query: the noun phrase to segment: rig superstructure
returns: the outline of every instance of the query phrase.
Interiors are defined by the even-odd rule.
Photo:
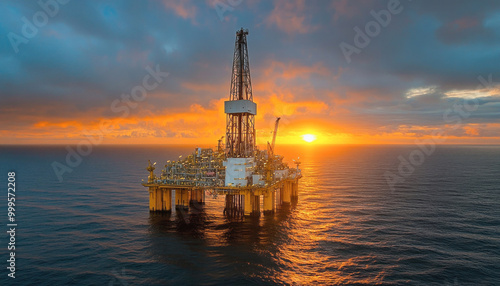
[[[301,177],[300,162],[295,160],[296,167],[290,168],[283,160],[283,156],[274,154],[274,150],[278,126],[280,118],[276,119],[272,142],[267,144],[267,150],[259,150],[256,145],[255,121],[254,117],[257,113],[257,105],[253,101],[247,42],[248,30],[241,29],[236,32],[236,37],[229,100],[224,102],[224,107],[226,115],[226,126],[225,145],[223,138],[219,139],[217,148],[196,148],[192,154],[184,158],[180,157],[175,161],[168,161],[160,176],[154,175],[155,165],[150,162],[146,169],[149,173],[148,180],[142,184],[149,189],[149,205],[150,211],[170,212],[172,208],[172,191],[175,191],[174,203],[176,208],[188,208],[193,204],[204,204],[206,192],[213,195],[225,195],[225,206],[224,213],[229,216],[260,215],[261,196],[263,196],[263,213],[274,213],[277,206],[289,204],[298,198],[298,182]]]

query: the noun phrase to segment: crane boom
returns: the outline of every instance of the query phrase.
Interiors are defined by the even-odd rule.
[[[273,136],[271,147],[274,153],[274,151],[275,143],[277,134],[278,126],[280,118],[279,116],[276,120],[275,125]]]
[[[274,150],[277,133],[278,126],[280,118],[279,116],[276,120],[273,134],[272,143],[267,142],[268,162],[267,160],[266,169],[266,182],[270,184],[273,180],[274,174]]]

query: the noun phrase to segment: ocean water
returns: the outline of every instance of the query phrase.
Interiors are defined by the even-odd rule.
[[[388,171],[398,174],[399,157],[408,158],[416,146],[277,146],[277,153],[284,154],[288,160],[300,156],[303,177],[300,182],[298,204],[279,210],[275,215],[250,218],[237,222],[226,219],[222,213],[223,197],[214,198],[208,195],[204,209],[167,215],[151,214],[148,209],[148,191],[139,184],[148,176],[145,169],[148,158],[162,166],[166,161],[191,152],[191,146],[98,146],[59,183],[50,165],[54,161],[64,162],[66,154],[65,146],[0,146],[0,174],[5,195],[7,191],[7,171],[16,171],[16,279],[7,277],[8,237],[4,231],[0,242],[1,270],[0,285],[319,285],[500,285],[500,146],[441,146],[391,191],[383,174]],[[2,204],[3,230],[7,230],[7,198]]]

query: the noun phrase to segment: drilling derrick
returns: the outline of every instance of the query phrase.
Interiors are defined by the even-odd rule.
[[[256,115],[257,107],[253,101],[250,72],[246,37],[248,34],[248,30],[241,29],[236,32],[236,37],[233,61],[230,95],[229,100],[225,102],[225,113],[227,114],[226,139],[226,154],[228,158],[248,158],[254,156],[255,144],[255,132],[254,115]]]
[[[233,59],[230,94],[229,99],[224,102],[224,111],[226,115],[226,134],[219,139],[216,149],[208,148],[196,148],[192,154],[185,157],[179,156],[179,160],[168,160],[160,176],[154,175],[155,165],[149,161],[147,169],[149,173],[148,180],[142,184],[149,189],[149,207],[150,211],[170,212],[175,204],[175,209],[186,210],[192,205],[199,209],[205,202],[205,193],[213,195],[215,199],[218,195],[225,196],[225,203],[224,214],[230,217],[240,217],[250,215],[260,215],[261,204],[265,214],[272,214],[277,207],[285,206],[296,200],[298,193],[298,181],[301,177],[299,166],[300,162],[296,162],[297,168],[290,168],[283,160],[283,156],[275,154],[275,144],[280,117],[276,119],[272,140],[267,150],[259,150],[256,144],[254,117],[257,113],[257,105],[253,101],[249,63],[247,41],[248,30],[241,29],[236,32],[236,38]]]

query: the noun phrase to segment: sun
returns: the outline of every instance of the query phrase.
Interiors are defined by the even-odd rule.
[[[306,135],[302,135],[302,139],[307,142],[310,143],[316,140],[317,139],[315,135],[309,134],[304,134]]]

